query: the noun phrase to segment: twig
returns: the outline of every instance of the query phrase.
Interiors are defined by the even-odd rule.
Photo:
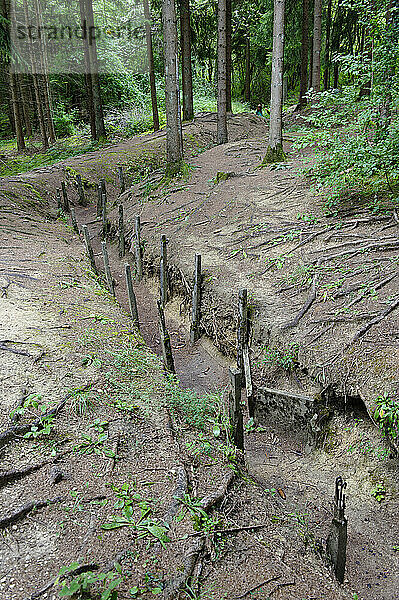
[[[267,584],[277,580],[282,577],[281,576],[280,574],[279,576],[275,576],[264,581],[250,589],[243,594],[238,596],[234,596],[233,599],[235,600],[239,600],[244,598],[250,594],[251,593],[257,590]]]
[[[268,595],[271,596],[278,588],[289,586],[296,585],[296,581],[295,580],[291,582],[283,582],[278,584],[270,591]]]
[[[316,274],[314,274],[312,285],[311,292],[302,308],[293,320],[282,327],[282,329],[286,329],[297,326],[301,318],[305,315],[312,305],[316,298]]]

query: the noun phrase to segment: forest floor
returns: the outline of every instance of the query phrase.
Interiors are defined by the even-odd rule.
[[[302,157],[291,152],[283,166],[258,169],[264,152],[265,123],[251,115],[230,118],[230,144],[213,148],[215,116],[205,115],[185,127],[188,178],[160,185],[164,133],[142,136],[104,150],[2,181],[1,198],[1,389],[0,558],[0,599],[57,598],[58,584],[45,589],[62,567],[78,562],[119,582],[112,561],[119,561],[123,569],[118,598],[151,597],[177,598],[176,585],[183,583],[182,597],[208,599],[332,599],[396,600],[399,570],[396,520],[399,507],[397,461],[365,410],[381,392],[398,393],[398,320],[394,309],[382,316],[396,301],[398,225],[394,214],[373,215],[364,207],[328,217],[296,170]],[[347,411],[338,401],[322,447],[310,450],[304,433],[284,413],[271,420],[260,411],[260,425],[248,422],[245,443],[245,470],[231,464],[231,450],[223,435],[212,435],[220,406],[201,432],[192,424],[213,414],[194,410],[188,387],[201,395],[226,389],[235,342],[237,290],[246,286],[251,293],[253,320],[251,344],[255,383],[313,397],[328,388],[347,402]],[[81,238],[56,218],[55,188],[66,178],[71,199],[78,198],[72,181],[81,172],[90,201],[96,201],[92,184],[106,177],[111,221],[116,224],[118,203],[122,201],[130,230],[137,213],[142,217],[146,279],[136,286],[142,338],[129,320],[122,263],[135,261],[130,253],[121,262],[115,243],[109,246],[112,273],[116,282],[117,303],[88,269]],[[338,585],[320,555],[331,524],[334,481],[339,474],[347,480],[348,554],[345,584]],[[160,360],[156,309],[159,236],[167,234],[172,297],[166,308],[180,387],[164,380]],[[202,326],[205,335],[193,347],[188,344],[187,310],[195,251],[201,253],[204,270]],[[98,261],[100,257],[99,229],[92,202],[85,208],[76,204],[78,221],[88,223]],[[265,346],[280,348],[280,359],[295,347],[294,369],[285,370],[282,360],[265,361]],[[118,165],[126,166],[134,186],[119,197],[115,171]],[[38,394],[14,421],[8,415],[28,394]],[[296,326],[283,327],[297,316],[315,289],[316,295]],[[57,414],[45,418],[41,431],[30,426],[55,405]]]

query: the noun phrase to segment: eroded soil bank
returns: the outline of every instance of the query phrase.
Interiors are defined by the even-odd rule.
[[[172,542],[147,549],[148,534],[142,540],[128,527],[108,531],[100,528],[119,512],[114,505],[124,483],[142,498],[134,502],[135,523],[140,515],[140,501],[150,505],[152,518],[162,520],[174,504],[182,469],[188,474],[190,495],[202,498],[216,491],[229,469],[223,447],[216,438],[209,444],[176,416],[177,438],[172,440],[164,423],[164,387],[147,397],[145,393],[161,375],[161,367],[145,347],[127,315],[122,266],[116,246],[110,245],[111,265],[121,309],[89,274],[81,239],[62,223],[44,219],[43,215],[55,213],[55,189],[67,174],[72,199],[78,197],[71,184],[77,171],[84,177],[88,199],[96,200],[91,184],[106,176],[110,205],[117,202],[116,165],[138,160],[148,142],[147,155],[162,162],[162,135],[140,139],[97,155],[83,157],[5,182],[2,197],[2,375],[2,432],[10,426],[9,412],[25,394],[35,392],[52,406],[74,391],[58,415],[48,441],[14,436],[2,449],[2,470],[9,471],[51,460],[52,446],[61,457],[30,474],[7,483],[1,489],[1,519],[30,501],[58,500],[5,528],[2,546],[1,597],[14,600],[30,597],[56,575],[60,568],[77,560],[98,565],[103,572],[122,550],[130,549],[122,562],[126,580],[121,587],[124,598],[137,585],[142,597],[153,597],[154,588],[166,591],[172,578],[181,571],[197,535],[187,513],[181,522],[173,520],[168,535]],[[299,358],[303,368],[288,372],[278,366],[255,369],[256,383],[313,395],[330,383],[342,396],[360,394],[367,403],[379,389],[392,391],[397,380],[395,356],[395,311],[377,324],[378,339],[372,331],[342,355],[340,345],[351,340],[360,326],[393,299],[395,278],[381,286],[381,295],[364,294],[361,313],[334,315],[338,303],[355,300],[364,281],[363,263],[370,259],[368,274],[382,282],[397,274],[393,245],[345,253],[376,241],[397,231],[387,216],[381,222],[366,215],[350,215],[339,228],[322,215],[303,182],[292,174],[292,167],[280,171],[254,170],[262,156],[264,124],[253,117],[235,117],[230,125],[234,137],[250,139],[203,152],[189,159],[196,167],[189,180],[150,191],[143,158],[142,181],[122,198],[131,225],[139,212],[142,218],[147,274],[157,270],[159,235],[167,233],[174,296],[166,311],[182,385],[207,392],[226,384],[228,360],[213,351],[205,338],[192,349],[187,342],[186,314],[195,252],[201,252],[205,269],[202,326],[212,342],[231,357],[235,341],[237,289],[247,286],[253,295],[254,318],[252,356],[254,365],[262,359],[262,346],[269,341],[299,344]],[[282,423],[269,423],[263,432],[250,427],[245,439],[248,476],[238,477],[213,513],[216,524],[209,529],[193,575],[206,598],[255,598],[318,599],[352,598],[355,591],[364,599],[395,599],[398,568],[394,524],[398,509],[397,465],[380,434],[360,411],[336,412],[323,448],[306,453],[304,439]],[[329,530],[334,480],[341,473],[348,482],[349,543],[346,584],[338,586],[318,555],[318,539],[325,540]],[[144,339],[155,351],[158,346],[155,300],[159,290],[152,277],[136,287]],[[332,256],[334,240],[328,236],[341,234],[344,265],[308,270],[314,256]],[[211,144],[215,120],[209,115],[193,125],[201,135],[191,139],[193,149]],[[317,269],[317,298],[296,327],[281,328],[295,317],[308,296]],[[87,222],[98,252],[97,225],[90,206],[77,209],[80,222]],[[366,381],[366,360],[384,358],[378,372]],[[216,186],[212,181],[219,170],[233,174]],[[337,361],[323,367],[318,382],[315,366],[338,355]],[[84,398],[92,402],[91,410],[78,414]],[[378,504],[374,492],[382,484],[385,498]],[[64,474],[60,482],[54,483],[54,466]],[[107,435],[94,449],[92,442],[101,436],[101,426]],[[306,213],[315,216],[311,223],[295,216]],[[31,422],[35,408],[21,418]],[[252,595],[249,590],[270,579]],[[56,597],[52,588],[41,597]],[[309,345],[304,344],[320,334],[324,335]],[[383,351],[374,341],[387,343]],[[257,524],[257,530],[239,528]],[[346,293],[352,285],[354,296]]]

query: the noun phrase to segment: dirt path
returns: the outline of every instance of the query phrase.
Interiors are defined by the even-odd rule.
[[[2,471],[50,460],[54,442],[58,453],[83,444],[84,435],[99,436],[93,425],[96,419],[108,422],[105,448],[112,451],[118,439],[117,464],[103,452],[71,453],[57,460],[64,477],[57,485],[50,480],[50,464],[0,489],[1,518],[29,501],[60,497],[64,500],[40,510],[6,529],[1,548],[0,598],[15,600],[26,598],[52,578],[61,567],[78,559],[98,564],[102,571],[123,547],[131,550],[130,558],[122,564],[129,573],[123,593],[137,584],[144,599],[179,571],[191,546],[192,523],[187,516],[170,530],[173,543],[160,553],[146,550],[147,539],[139,541],[126,528],[107,532],[100,529],[115,513],[115,490],[128,482],[143,498],[155,497],[152,515],[160,520],[173,502],[180,464],[186,466],[193,496],[202,497],[216,488],[228,468],[216,440],[209,449],[199,435],[177,419],[179,445],[166,436],[162,414],[162,393],[143,406],[142,399],[160,375],[160,366],[148,353],[129,322],[123,279],[123,263],[117,258],[115,246],[110,246],[112,268],[121,309],[88,274],[81,240],[61,223],[45,222],[36,211],[17,208],[6,184],[3,211],[1,337],[2,341],[2,431],[10,425],[8,414],[25,393],[37,392],[52,405],[74,389],[83,404],[80,388],[88,385],[93,407],[82,415],[76,414],[76,394],[57,417],[55,430],[48,440],[16,439],[3,450]],[[262,524],[261,530],[206,535],[206,548],[194,574],[201,577],[202,597],[217,600],[241,597],[332,600],[353,598],[354,590],[365,600],[397,600],[398,567],[394,524],[398,510],[397,466],[375,428],[353,409],[334,417],[324,449],[307,453],[303,438],[285,423],[272,422],[262,431],[247,431],[246,454],[250,478],[239,478],[214,515],[218,529]],[[260,244],[282,224],[292,231],[296,211],[316,211],[309,196],[297,209],[306,187],[286,172],[251,172],[261,155],[262,141],[255,139],[204,152],[195,159],[197,166],[185,190],[166,189],[166,193],[141,207],[148,273],[156,269],[159,234],[168,233],[170,262],[175,268],[174,295],[167,312],[179,376],[183,387],[193,387],[201,393],[225,386],[227,362],[205,338],[192,349],[187,343],[186,294],[178,276],[180,269],[190,282],[193,254],[201,250],[206,268],[203,325],[211,340],[229,353],[234,340],[236,289],[245,285],[253,289],[257,320],[253,336],[255,358],[259,341],[268,339],[271,307],[277,324],[296,314],[297,307],[288,299],[276,301],[276,270],[268,277],[263,256],[251,260],[248,235]],[[334,480],[339,473],[347,479],[349,531],[347,583],[339,587],[316,553],[318,537],[325,540],[329,528]],[[155,351],[159,350],[155,305],[158,289],[152,277],[136,287],[144,340]],[[257,374],[267,382],[310,393],[320,388],[299,370],[289,375],[281,368]],[[214,187],[210,183],[216,170],[242,173]],[[49,176],[48,199],[59,184],[61,169],[54,166]],[[385,498],[379,505],[371,494],[378,482],[384,484]],[[80,222],[93,221],[93,208],[77,210]],[[138,205],[125,198],[125,208],[133,221]],[[98,175],[94,153],[85,172]],[[35,197],[26,187],[21,201],[25,203]],[[303,239],[314,231],[301,222]],[[277,246],[271,245],[267,255],[281,256]],[[250,596],[245,592],[274,577]],[[110,201],[116,200],[115,187],[108,185]],[[134,360],[128,366],[120,346]],[[249,222],[250,234],[243,230],[242,221]],[[283,269],[296,265],[286,258]],[[87,162],[74,159],[74,169]],[[94,238],[98,225],[89,226]],[[37,183],[34,173],[27,180]],[[51,591],[42,597],[55,597]]]

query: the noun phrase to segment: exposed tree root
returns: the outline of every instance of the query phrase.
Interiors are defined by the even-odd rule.
[[[28,424],[14,426],[0,433],[0,450],[9,442],[15,438],[23,435],[29,431],[33,425],[40,428],[43,424],[43,422],[47,417],[57,416],[60,411],[62,410],[66,403],[68,396],[63,400],[55,407],[51,409],[45,413],[39,418],[33,422]]]
[[[181,507],[181,502],[180,504],[179,499],[184,497],[187,492],[188,488],[188,479],[186,471],[183,465],[179,467],[177,475],[176,487],[173,496],[174,500],[168,510],[165,514],[163,518],[164,521],[169,524],[177,513]]]
[[[54,499],[36,502],[31,502],[26,504],[21,508],[17,511],[6,517],[0,519],[0,530],[4,529],[16,522],[24,518],[28,514],[32,511],[39,509],[54,503],[59,503],[65,500],[65,497],[56,497]]]
[[[364,327],[359,330],[353,338],[348,346],[349,346],[359,339],[364,336],[371,327],[379,323],[399,306],[399,298],[394,303],[389,306],[382,314],[368,322]]]
[[[282,329],[286,329],[291,328],[297,326],[300,320],[308,311],[312,305],[316,298],[316,275],[314,275],[312,285],[311,292],[302,308],[293,320],[282,327]]]
[[[58,581],[62,581],[69,577],[74,577],[83,573],[90,571],[97,571],[100,567],[95,563],[91,563],[89,564],[81,565],[72,571],[60,577]],[[43,595],[54,586],[58,579],[58,577],[55,577],[42,588],[25,599],[26,600],[35,600]]]
[[[266,585],[281,578],[281,575],[278,575],[261,582],[261,583],[248,590],[243,594],[238,596],[234,596],[233,599],[236,600],[240,600],[244,598],[253,592]]]

